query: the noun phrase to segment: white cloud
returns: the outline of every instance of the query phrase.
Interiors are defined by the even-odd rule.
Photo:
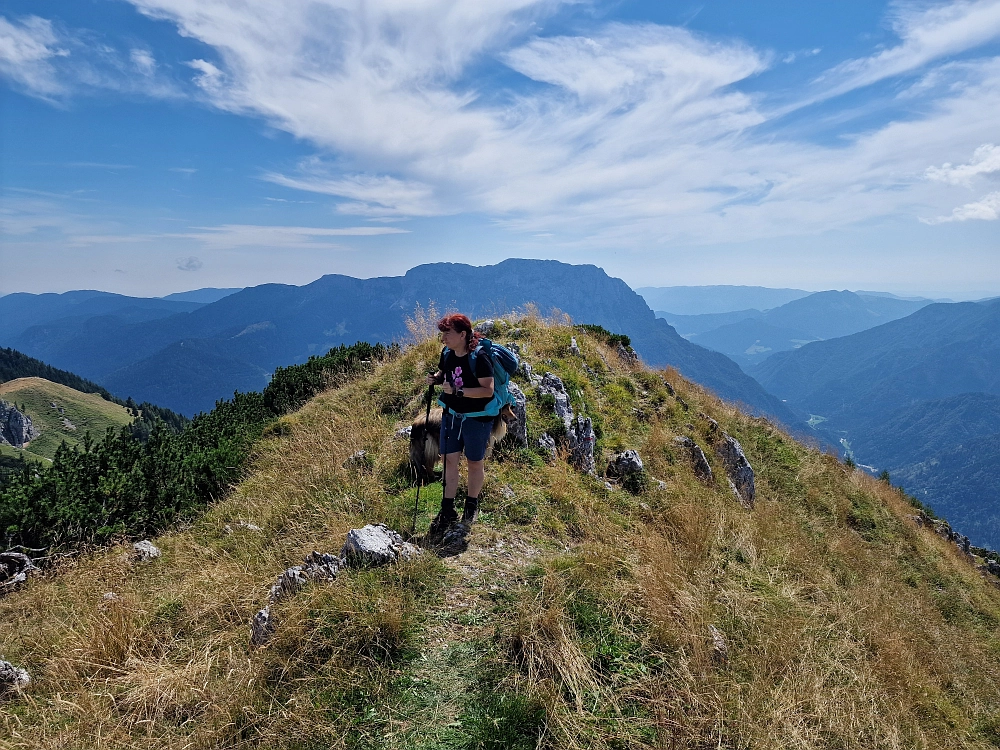
[[[130,59],[140,73],[146,76],[152,76],[156,71],[157,66],[154,57],[148,50],[133,48],[130,52]]]
[[[43,98],[48,98],[62,94],[65,88],[58,80],[53,62],[55,58],[66,56],[68,52],[59,46],[59,40],[50,21],[33,15],[12,23],[0,15],[0,73],[31,94]]]
[[[823,96],[833,96],[920,68],[935,60],[972,49],[1000,37],[1000,0],[960,0],[930,7],[908,3],[898,5],[893,27],[902,42],[869,57],[846,61],[835,67],[819,79],[827,88]]]
[[[950,216],[946,216],[921,220],[928,224],[938,224],[952,222],[961,222],[969,220],[977,220],[992,221],[1000,218],[1000,190],[984,196],[981,200],[955,208]]]
[[[970,162],[966,164],[954,165],[947,163],[940,167],[931,167],[926,170],[926,175],[929,179],[954,185],[964,185],[969,186],[973,178],[980,175],[987,175],[1000,172],[1000,147],[991,144],[984,144],[976,149]]]

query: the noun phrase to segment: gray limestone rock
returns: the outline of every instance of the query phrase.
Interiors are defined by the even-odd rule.
[[[408,425],[395,431],[394,438],[400,440],[409,440],[412,430],[412,425]]]
[[[629,449],[620,453],[615,454],[609,463],[605,473],[609,478],[618,479],[622,479],[629,475],[640,474],[644,473],[644,467],[640,456],[637,451]]]
[[[557,458],[556,442],[554,438],[547,433],[543,433],[539,438],[537,443],[539,450],[544,453],[548,461],[553,461]]]
[[[30,418],[8,402],[0,400],[0,444],[8,444],[22,449],[25,444],[37,437],[38,433]]]
[[[570,436],[574,415],[569,396],[561,379],[550,372],[546,372],[538,388],[540,395],[551,395],[555,400],[554,412],[561,419],[565,427],[565,436]]]
[[[22,583],[27,580],[28,575],[38,570],[29,557],[23,553],[11,552],[1,552],[0,557],[0,569],[1,583],[7,586],[12,586]]]
[[[487,319],[474,326],[474,330],[484,336],[488,337],[493,335],[497,327],[495,321],[491,319]]]
[[[724,665],[728,663],[729,657],[729,649],[723,634],[713,625],[709,625],[709,633],[712,643],[712,658],[717,664]]]
[[[250,640],[252,645],[259,646],[264,645],[270,638],[276,630],[276,620],[271,616],[269,607],[264,607],[255,614],[251,621],[251,636]]]
[[[571,337],[571,341],[569,349],[570,354],[576,356],[580,356],[581,352],[577,343],[575,337]]]
[[[513,423],[508,424],[508,435],[511,441],[516,445],[522,447],[526,447],[528,443],[527,434],[527,414],[526,410],[527,400],[525,395],[515,382],[508,382],[508,389],[514,400],[512,407],[516,418]]]
[[[161,556],[161,550],[154,545],[150,540],[143,540],[133,544],[134,556],[138,561],[146,561],[157,558]]]
[[[588,417],[578,417],[573,429],[573,438],[571,442],[572,446],[569,460],[571,465],[579,471],[586,474],[595,475],[596,471],[594,452],[596,437],[593,429],[592,420]]]
[[[383,524],[367,525],[360,529],[354,529],[349,532],[341,552],[341,556],[349,567],[372,567],[395,563],[399,561],[412,559],[421,553],[420,549],[414,545],[404,541],[400,535]]]
[[[28,672],[24,669],[17,667],[9,662],[0,660],[0,692],[5,692],[9,690],[20,690],[26,687],[30,682],[30,677]]]
[[[359,450],[350,456],[344,463],[344,468],[357,471],[367,471],[372,468],[373,462],[371,458],[365,450]]]
[[[299,590],[307,584],[309,580],[304,571],[302,566],[295,566],[287,569],[280,574],[274,585],[270,588],[268,600],[271,605],[283,599],[290,598],[296,594]]]
[[[632,347],[630,346],[626,348],[621,342],[619,342],[616,349],[616,353],[620,358],[630,364],[634,364],[638,362],[638,356]]]
[[[743,450],[738,441],[720,429],[721,436],[714,448],[722,461],[734,492],[741,503],[751,510],[754,506],[755,496],[755,474],[747,459]]]
[[[674,438],[674,443],[688,450],[690,455],[695,475],[700,479],[706,483],[710,483],[714,480],[712,469],[702,448],[690,437],[682,436]]]

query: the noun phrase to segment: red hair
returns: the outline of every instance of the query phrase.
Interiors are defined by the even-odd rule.
[[[439,331],[443,332],[451,330],[466,334],[466,345],[470,350],[477,344],[480,337],[478,333],[474,331],[471,320],[466,315],[459,313],[454,313],[446,315],[438,321],[437,327]]]

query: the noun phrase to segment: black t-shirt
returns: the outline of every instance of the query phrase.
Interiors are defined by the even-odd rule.
[[[457,389],[461,388],[466,389],[480,387],[479,378],[494,378],[494,370],[489,358],[484,354],[478,354],[475,358],[475,373],[471,372],[468,354],[459,357],[452,351],[443,352],[438,368],[444,375],[447,382]],[[490,397],[472,398],[442,393],[439,400],[455,412],[463,414],[483,411],[492,399]],[[483,421],[492,420],[492,417],[480,417]]]

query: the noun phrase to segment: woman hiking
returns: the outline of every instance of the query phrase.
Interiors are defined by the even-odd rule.
[[[463,450],[467,460],[467,494],[461,523],[472,524],[478,519],[479,496],[483,486],[485,473],[485,457],[495,417],[466,415],[482,414],[494,395],[494,371],[489,356],[475,356],[473,373],[469,355],[477,346],[479,337],[467,316],[457,313],[444,316],[437,324],[444,347],[437,372],[426,377],[427,385],[440,384],[443,392],[439,399],[443,409],[439,444],[444,463],[443,494],[441,509],[430,525],[431,536],[442,534],[458,520],[455,503],[459,480],[459,461]]]

